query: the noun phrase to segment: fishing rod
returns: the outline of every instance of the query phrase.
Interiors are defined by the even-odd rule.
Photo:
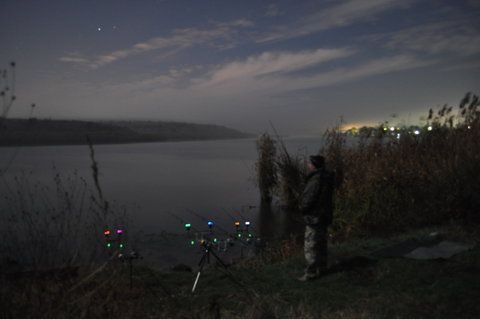
[[[227,209],[225,207],[221,207],[222,212],[229,216],[232,220],[232,221],[236,221],[237,220],[233,215],[229,213]]]

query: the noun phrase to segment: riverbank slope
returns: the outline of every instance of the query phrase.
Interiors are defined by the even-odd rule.
[[[84,282],[80,278],[67,285],[65,280],[55,283],[49,280],[48,290],[31,289],[31,294],[21,294],[26,285],[33,285],[31,280],[16,281],[16,288],[9,292],[11,303],[2,309],[15,317],[37,310],[36,300],[43,300],[43,313],[52,317],[73,318],[113,316],[124,318],[154,317],[171,318],[475,318],[480,311],[478,300],[480,296],[480,237],[477,229],[466,230],[458,225],[430,228],[388,238],[358,239],[331,245],[331,273],[319,279],[306,283],[295,280],[303,272],[303,257],[300,249],[287,241],[263,255],[231,265],[227,271],[215,266],[213,261],[200,278],[196,292],[192,295],[191,290],[196,274],[196,269],[166,272],[161,272],[135,264],[131,290],[128,264],[112,264]],[[433,231],[441,235],[442,239],[469,243],[473,248],[447,259],[419,260],[400,257],[375,256],[375,252],[407,240],[429,236]],[[63,286],[76,288],[58,298],[58,288]],[[47,281],[37,283],[45,285]]]

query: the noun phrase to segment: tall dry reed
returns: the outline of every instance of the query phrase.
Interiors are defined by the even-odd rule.
[[[478,95],[467,94],[456,110],[452,107],[444,106],[436,112],[430,109],[427,122],[417,133],[400,128],[391,133],[384,123],[375,128],[375,135],[359,141],[350,147],[327,144],[324,153],[334,155],[333,165],[337,165],[340,157],[343,178],[343,182],[336,191],[335,227],[339,234],[346,236],[353,234],[391,233],[415,227],[444,223],[453,220],[478,223],[480,215],[475,207],[480,207],[480,115]],[[327,138],[333,139],[340,134],[339,129],[327,132]]]

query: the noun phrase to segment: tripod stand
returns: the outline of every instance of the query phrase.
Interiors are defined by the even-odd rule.
[[[236,284],[240,286],[243,290],[245,288],[243,284],[236,280],[234,276],[230,273],[227,266],[213,250],[212,248],[212,244],[210,242],[206,242],[201,245],[204,247],[204,252],[200,260],[199,264],[199,268],[194,284],[192,288],[192,293],[194,293],[200,277],[202,271],[206,263],[210,263],[210,255],[212,255],[220,265],[224,268],[226,273],[231,280]]]
[[[130,290],[132,290],[133,286],[133,261],[139,259],[143,259],[143,257],[139,255],[137,251],[132,251],[129,255],[124,254],[120,254],[118,255],[118,259],[124,262],[128,262],[129,270],[129,276]],[[149,269],[150,274],[154,277],[158,285],[164,292],[167,296],[171,298],[171,294],[167,288],[159,281],[157,277],[151,269]],[[152,294],[156,296],[156,294],[148,285],[147,287]]]
[[[139,259],[143,259],[142,258],[137,252],[133,251],[131,253],[127,255],[125,254],[121,254],[121,252],[118,256],[118,259],[122,261],[127,261],[129,266],[129,273],[130,291],[133,287],[133,260]]]

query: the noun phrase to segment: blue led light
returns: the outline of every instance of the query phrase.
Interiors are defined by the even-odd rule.
[[[209,228],[213,227],[214,223],[213,221],[208,221],[207,224]]]

